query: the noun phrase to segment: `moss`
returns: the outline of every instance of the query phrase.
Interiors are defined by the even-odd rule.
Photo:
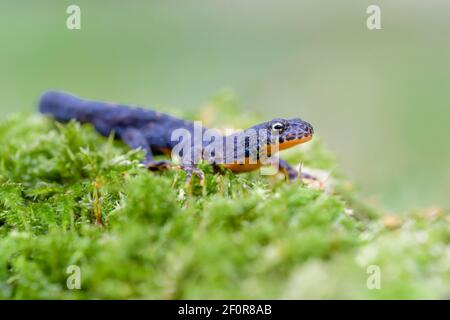
[[[89,125],[81,126],[74,122],[63,126],[41,116],[17,115],[0,124],[0,298],[263,298],[447,298],[450,293],[450,246],[449,215],[447,211],[417,212],[402,216],[397,228],[385,223],[381,212],[364,203],[339,173],[335,172],[325,191],[303,183],[286,184],[281,177],[264,177],[254,173],[236,176],[228,172],[224,175],[214,174],[207,164],[200,165],[206,173],[206,186],[202,189],[195,180],[193,186],[185,186],[183,172],[171,171],[158,174],[147,172],[139,163],[143,156],[141,152],[130,150],[120,142],[99,136]],[[336,167],[333,157],[318,140],[308,147],[291,151],[286,156],[295,163],[302,162],[308,167],[332,171]],[[237,110],[234,99],[227,93],[214,99],[203,114],[214,124],[215,118],[232,119],[232,112],[216,108],[224,105],[226,110]],[[81,268],[81,290],[67,289],[67,268],[72,264]],[[377,265],[381,271],[381,290],[371,290],[366,286],[369,265]]]

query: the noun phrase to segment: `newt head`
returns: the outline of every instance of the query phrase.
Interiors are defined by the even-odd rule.
[[[241,143],[245,143],[245,147],[236,147],[227,149],[227,159],[240,159],[245,161],[239,162],[225,163],[225,167],[230,169],[234,172],[243,172],[257,170],[262,164],[261,159],[266,159],[267,156],[271,156],[273,152],[280,151],[311,140],[314,133],[313,127],[308,123],[298,118],[292,119],[285,119],[277,118],[252,127],[244,131],[232,135],[226,138],[232,137],[231,141],[236,137],[240,137]]]
[[[262,124],[257,127],[261,128],[265,128],[267,131],[267,141],[268,149],[278,143],[278,149],[283,150],[291,147],[296,145],[304,143],[312,139],[314,132],[312,125],[305,121],[299,118],[289,119],[285,119],[277,118]]]

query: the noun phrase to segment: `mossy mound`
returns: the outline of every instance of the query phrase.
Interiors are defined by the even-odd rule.
[[[206,173],[206,186],[203,190],[194,179],[192,187],[185,185],[183,171],[170,171],[159,174],[151,173],[139,165],[143,153],[131,150],[121,143],[98,135],[90,126],[73,123],[61,125],[38,115],[14,117],[0,124],[0,299],[41,298],[165,298],[169,299],[256,298],[446,298],[450,297],[450,220],[448,212],[437,210],[387,217],[361,202],[350,185],[333,171],[333,179],[326,191],[303,183],[285,183],[281,177],[265,177],[255,173],[236,176],[230,173],[215,175],[207,164],[200,166]],[[316,140],[308,148],[288,152],[288,160],[331,172],[336,167],[332,158]],[[80,267],[81,290],[67,288],[68,268],[71,264]],[[228,100],[221,98],[212,103],[230,109]],[[222,112],[221,120],[233,118]]]

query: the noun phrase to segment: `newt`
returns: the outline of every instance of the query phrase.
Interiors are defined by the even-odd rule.
[[[49,115],[58,121],[64,123],[72,120],[93,125],[97,132],[104,136],[108,136],[112,134],[133,149],[141,148],[145,154],[143,163],[150,171],[163,170],[171,167],[171,162],[164,160],[159,161],[154,159],[153,155],[162,154],[170,155],[180,144],[180,139],[174,139],[175,130],[182,130],[196,137],[196,124],[192,122],[150,109],[83,99],[68,93],[57,91],[46,91],[39,100],[39,111],[43,114]],[[257,170],[264,164],[262,154],[265,152],[269,160],[274,151],[286,149],[310,141],[315,131],[311,124],[299,118],[289,119],[276,118],[242,131],[225,136],[216,131],[209,131],[207,127],[200,126],[201,139],[195,138],[189,143],[192,148],[181,152],[181,168],[186,171],[186,177],[189,181],[193,174],[198,175],[202,184],[204,180],[203,172],[197,168],[196,164],[202,159],[215,166],[221,165],[235,173]],[[294,180],[299,178],[299,173],[284,160],[279,159],[278,167],[288,180]],[[210,148],[213,140],[220,143],[217,148]],[[214,136],[208,141],[204,141],[203,135]]]

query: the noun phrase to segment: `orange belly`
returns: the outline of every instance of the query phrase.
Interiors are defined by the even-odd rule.
[[[236,173],[244,172],[248,172],[252,171],[257,170],[261,167],[261,164],[257,163],[258,164],[248,164],[245,163],[241,164],[224,164],[223,166],[228,169]]]

